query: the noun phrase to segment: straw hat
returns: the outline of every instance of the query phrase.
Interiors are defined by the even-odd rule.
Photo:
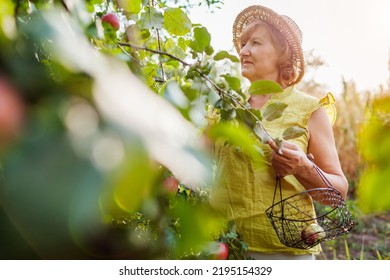
[[[233,25],[233,39],[234,45],[238,53],[241,51],[241,45],[240,38],[243,31],[248,25],[255,21],[259,21],[259,20],[271,25],[279,31],[286,40],[292,52],[293,63],[296,73],[292,84],[296,84],[301,80],[304,74],[304,59],[302,49],[302,33],[297,24],[290,18],[286,16],[277,14],[277,13],[270,9],[259,5],[254,5],[248,7],[238,14]]]

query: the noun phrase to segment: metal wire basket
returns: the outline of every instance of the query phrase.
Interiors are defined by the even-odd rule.
[[[316,170],[328,187],[310,189],[283,199],[282,192],[281,180],[276,177],[276,182],[273,203],[266,211],[267,216],[274,228],[281,243],[287,246],[302,249],[308,249],[322,242],[333,239],[341,235],[348,233],[352,228],[354,223],[351,215],[340,192],[334,188],[317,166],[313,163]],[[279,191],[280,201],[275,203],[277,188]]]

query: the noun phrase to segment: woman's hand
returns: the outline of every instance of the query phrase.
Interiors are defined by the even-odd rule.
[[[276,174],[280,179],[288,175],[293,175],[303,171],[312,165],[310,161],[305,154],[296,144],[286,141],[281,141],[281,148],[277,146],[274,141],[269,141],[268,143],[273,150],[271,161],[271,163],[276,172]]]

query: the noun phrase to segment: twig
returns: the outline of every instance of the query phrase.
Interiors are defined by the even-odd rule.
[[[156,31],[157,35],[158,45],[158,50],[161,51],[161,42],[160,33],[158,29]],[[162,61],[160,61],[160,65],[162,73],[161,72],[162,76],[162,82],[165,82],[165,74],[164,67]]]
[[[273,139],[270,135],[266,130],[257,116],[253,113],[243,104],[236,98],[235,97],[228,94],[224,91],[207,76],[203,72],[196,68],[193,69],[203,78],[207,81],[216,89],[218,93],[222,98],[227,96],[229,98],[237,105],[239,106],[252,116],[256,121],[256,123],[263,132],[271,139]],[[125,46],[136,49],[141,50],[147,51],[153,53],[166,56],[178,61],[185,66],[189,67],[193,65],[169,53],[164,52],[160,50],[157,50],[151,49],[145,46],[141,46],[135,45],[128,43],[122,42],[118,42],[119,47],[120,46]]]
[[[14,10],[15,21],[17,24],[17,18],[19,11],[21,0],[17,0],[16,3]]]
[[[69,12],[69,9],[67,5],[65,0],[62,0],[60,1],[62,5],[67,12]]]
[[[144,65],[140,62],[142,61],[140,61],[129,53],[128,53],[120,44],[119,47],[122,51],[124,53],[127,55],[133,60],[137,63],[142,67],[144,67]]]

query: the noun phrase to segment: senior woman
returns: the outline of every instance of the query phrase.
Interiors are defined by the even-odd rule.
[[[297,90],[295,86],[300,82],[304,74],[304,62],[302,50],[302,34],[296,23],[288,17],[279,14],[268,8],[259,5],[255,5],[247,8],[238,14],[233,26],[233,41],[240,58],[242,75],[252,83],[261,80],[269,80],[279,83],[284,92],[266,95],[253,95],[249,97],[250,107],[261,111],[273,102],[282,102],[288,105],[281,118],[271,121],[262,120],[263,125],[272,138],[282,138],[283,131],[288,127],[297,126],[304,128],[305,133],[297,138],[283,142],[281,152],[273,140],[266,144],[259,143],[264,152],[267,163],[261,167],[257,166],[246,156],[237,149],[227,144],[215,145],[215,154],[217,162],[223,173],[218,190],[212,196],[212,204],[224,214],[228,220],[235,221],[238,231],[248,245],[248,257],[256,259],[313,259],[321,250],[320,244],[308,249],[299,249],[282,245],[264,211],[272,204],[275,187],[275,177],[280,179],[284,196],[293,195],[312,188],[326,187],[327,185],[315,169],[312,160],[306,155],[311,154],[315,163],[333,187],[345,198],[348,190],[348,184],[341,167],[337,152],[331,123],[321,100]]]

